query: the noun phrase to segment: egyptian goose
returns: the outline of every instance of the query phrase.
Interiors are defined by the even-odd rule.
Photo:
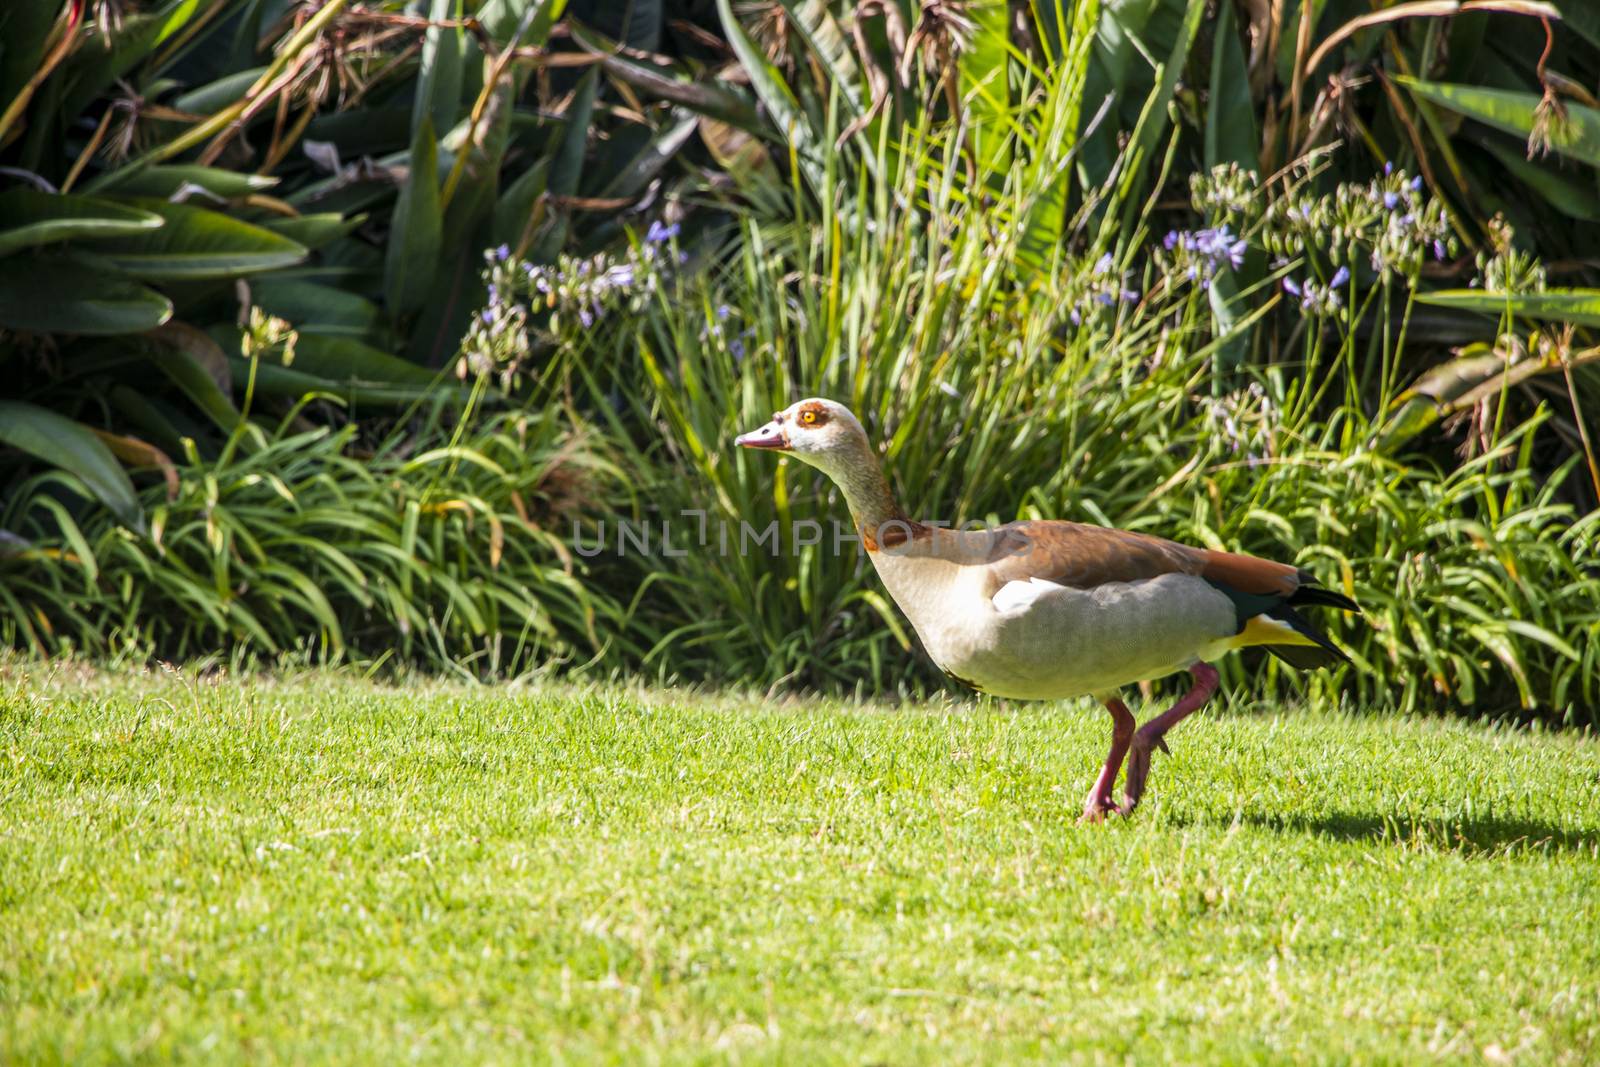
[[[1350,662],[1345,654],[1303,619],[1296,609],[1313,605],[1359,611],[1351,599],[1317,586],[1314,576],[1293,566],[1243,555],[1191,547],[1148,535],[1063,521],[1029,520],[977,531],[941,528],[907,519],[897,506],[866,432],[850,410],[830,400],[815,398],[794,403],[764,426],[735,439],[738,446],[784,452],[821,470],[840,486],[875,570],[941,670],[976,690],[1002,697],[1035,700],[1095,695],[1114,719],[1110,751],[1085,803],[1084,820],[1097,821],[1111,811],[1131,812],[1143,794],[1152,748],[1168,751],[1163,735],[1206,703],[1218,686],[1218,674],[1210,661],[1233,649],[1258,645],[1301,670]],[[1170,709],[1140,726],[1116,693],[1123,686],[1184,671],[1193,675],[1193,688]],[[1114,803],[1113,787],[1125,758],[1128,764],[1122,804]]]

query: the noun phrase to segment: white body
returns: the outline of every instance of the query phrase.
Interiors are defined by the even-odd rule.
[[[995,590],[992,572],[976,560],[957,562],[913,551],[902,554],[882,549],[870,555],[883,582],[914,627],[931,657],[942,669],[985,693],[1017,699],[1055,699],[1112,692],[1121,686],[1174,673],[1231,648],[1239,631],[1233,602],[1204,579],[1186,574],[1169,574],[1142,581],[1108,583],[1082,590],[1039,579],[1009,582]]]

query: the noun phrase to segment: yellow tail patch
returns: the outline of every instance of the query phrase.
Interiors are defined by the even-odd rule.
[[[1249,619],[1244,628],[1233,640],[1232,647],[1237,648],[1262,645],[1299,645],[1319,647],[1317,642],[1299,632],[1287,623],[1261,613]]]

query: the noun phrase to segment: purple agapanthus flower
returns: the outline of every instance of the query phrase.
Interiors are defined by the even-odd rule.
[[[666,243],[679,234],[680,228],[678,224],[664,225],[659,219],[651,222],[645,238],[647,243],[656,244]]]
[[[1248,242],[1232,233],[1227,225],[1190,232],[1170,232],[1162,243],[1168,251],[1179,249],[1191,251],[1207,262],[1208,273],[1226,264],[1235,270],[1241,269],[1248,246]],[[1192,281],[1199,277],[1199,273],[1192,265],[1188,273]]]

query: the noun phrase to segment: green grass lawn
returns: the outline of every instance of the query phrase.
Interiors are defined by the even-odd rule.
[[[1074,823],[1107,737],[1104,712],[1085,706],[877,708],[606,690],[485,691],[432,685],[387,689],[328,674],[282,682],[54,675],[45,665],[0,663],[0,1062],[404,1060],[690,1062],[1341,1061],[1595,1062],[1600,1055],[1600,745],[1591,738],[1516,733],[1445,721],[1357,719],[1317,713],[1204,712],[1171,735],[1173,757],[1157,755],[1146,805],[1131,819],[1083,829]]]

